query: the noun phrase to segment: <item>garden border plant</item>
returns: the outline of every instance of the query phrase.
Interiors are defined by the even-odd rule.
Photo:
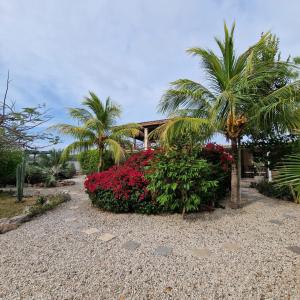
[[[22,214],[9,218],[0,219],[0,234],[6,233],[8,231],[15,229],[23,223],[29,221],[33,218],[55,208],[61,204],[65,202],[72,200],[68,193],[61,192],[56,194],[51,195],[39,196],[37,199],[35,204]]]

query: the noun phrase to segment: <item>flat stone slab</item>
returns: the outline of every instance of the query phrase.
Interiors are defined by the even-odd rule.
[[[290,246],[288,247],[287,248],[287,249],[299,255],[300,255],[300,247],[298,246]]]
[[[135,250],[140,247],[141,244],[135,241],[131,240],[130,240],[126,242],[122,245],[122,248],[129,250]]]
[[[82,232],[88,234],[88,235],[97,233],[100,231],[96,228],[90,228],[82,230]]]
[[[115,238],[116,236],[113,235],[109,233],[106,233],[104,234],[100,236],[99,236],[98,240],[99,238],[102,242],[103,241],[107,242]]]
[[[172,250],[172,248],[165,246],[160,246],[156,248],[154,252],[154,255],[157,256],[169,256],[167,255],[171,254]]]
[[[201,248],[195,248],[191,250],[191,254],[196,257],[202,258],[205,257],[209,257],[211,253],[209,249],[205,248],[199,249]]]
[[[269,220],[270,223],[278,225],[282,225],[284,223],[282,221],[275,219],[271,219],[273,220]]]
[[[283,214],[283,217],[289,219],[296,219],[297,217],[295,215],[287,214]]]
[[[222,245],[224,249],[231,251],[239,250],[241,247],[238,243],[230,242],[224,242],[226,243],[222,243],[224,244]]]
[[[74,210],[80,208],[77,206],[71,206],[70,209]]]
[[[67,218],[66,217],[65,222],[73,222],[77,220],[77,218],[75,218],[69,217],[71,218]]]

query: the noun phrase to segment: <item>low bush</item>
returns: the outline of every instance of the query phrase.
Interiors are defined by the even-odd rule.
[[[211,178],[212,178],[218,181],[218,185],[215,191],[215,201],[217,202],[221,199],[225,197],[230,190],[231,180],[231,165],[233,158],[232,156],[224,147],[214,143],[208,143],[198,153],[197,157],[199,158],[206,159],[212,166],[210,170],[211,174]]]
[[[196,211],[208,206],[211,208],[220,198],[224,197],[229,189],[230,183],[230,166],[232,159],[231,155],[221,147],[214,144],[204,148],[198,148],[191,152],[185,152],[181,148],[167,153],[150,150],[140,152],[129,157],[124,163],[119,166],[115,166],[103,172],[90,174],[85,181],[85,187],[93,205],[105,210],[116,212],[157,213],[166,211],[170,212],[185,211]]]
[[[45,212],[54,208],[60,204],[68,201],[71,200],[70,194],[60,193],[55,195],[44,197],[39,197],[34,205],[29,208],[28,213],[29,216],[32,217],[45,213]]]
[[[255,188],[262,194],[268,197],[271,197],[290,201],[294,201],[294,198],[290,187],[288,186],[280,186],[280,187],[271,182],[265,180],[258,183],[253,183],[252,182],[251,187]]]
[[[146,186],[148,183],[144,176],[144,168],[148,165],[154,154],[153,150],[147,150],[133,155],[122,165],[112,167],[106,171],[89,175],[85,182],[85,187],[94,205],[102,209],[117,212],[127,212],[154,213],[160,211],[161,207],[157,202],[152,200]]]
[[[80,164],[82,172],[85,174],[90,174],[96,172],[97,172],[98,165],[99,161],[99,155],[98,150],[94,149],[92,150],[84,151],[78,154],[78,160]],[[103,169],[105,170],[109,168],[114,165],[114,162],[110,154],[111,153],[105,152],[103,158],[104,164]]]
[[[56,175],[56,179],[69,179],[73,178],[76,174],[76,169],[74,163],[70,162],[69,162],[62,164],[62,165],[59,169]]]
[[[15,184],[16,180],[16,169],[18,164],[21,163],[23,155],[22,151],[18,150],[7,150],[1,149],[0,154],[0,185],[13,184]]]
[[[202,205],[212,205],[213,203],[215,191],[218,185],[218,181],[213,179],[211,175],[211,169],[214,167],[204,159],[199,159],[191,153],[182,151],[171,151],[169,152],[156,154],[155,160],[153,160],[146,175],[146,178],[149,182],[147,189],[152,192],[152,197],[156,199],[160,205],[169,211],[182,211],[183,216],[186,211],[196,211],[200,209]]]
[[[50,172],[49,169],[41,167],[35,164],[27,164],[26,167],[25,181],[30,184],[45,183],[49,177]]]

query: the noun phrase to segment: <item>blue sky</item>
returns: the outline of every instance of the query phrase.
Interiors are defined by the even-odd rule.
[[[5,0],[0,2],[1,19],[0,24],[0,93],[4,91],[6,72],[10,70],[12,80],[9,93],[9,99],[14,100],[20,106],[30,106],[45,102],[52,111],[53,118],[52,123],[69,121],[65,107],[77,106],[90,89],[103,99],[109,96],[123,107],[123,115],[119,122],[145,121],[165,117],[157,113],[156,107],[163,93],[168,87],[169,82],[179,78],[188,78],[206,82],[197,59],[186,55],[185,50],[190,47],[198,46],[216,49],[213,36],[222,37],[224,19],[230,24],[236,20],[236,46],[238,51],[243,51],[250,45],[257,41],[261,33],[270,30],[280,38],[283,57],[300,55],[300,41],[299,36],[300,20],[299,16],[300,6],[299,0],[282,1],[276,0],[229,0],[225,1],[217,0],[89,0],[82,1],[62,0]]]

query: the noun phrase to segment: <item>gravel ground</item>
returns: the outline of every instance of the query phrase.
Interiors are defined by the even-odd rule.
[[[82,178],[78,178],[76,186],[62,188],[70,190],[73,199],[56,209],[23,225],[19,228],[0,236],[0,299],[178,299],[300,299],[300,255],[286,248],[293,246],[300,246],[300,205],[266,198],[249,188],[243,188],[243,198],[247,203],[241,210],[219,209],[212,213],[193,214],[182,220],[180,215],[147,216],[131,214],[116,215],[102,212],[90,206],[87,196],[83,193]],[[171,248],[172,252],[167,256],[154,255],[156,249],[161,246]],[[107,242],[101,241],[98,237],[105,233],[114,234],[115,238]],[[137,242],[138,247],[134,250],[123,248],[124,243],[129,241]],[[99,232],[89,235],[81,231],[90,228],[97,228]]]

